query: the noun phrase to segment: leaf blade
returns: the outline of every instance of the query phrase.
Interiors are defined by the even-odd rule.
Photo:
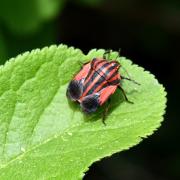
[[[69,81],[80,66],[78,61],[80,60],[84,62],[94,57],[101,56],[105,50],[92,50],[87,56],[83,55],[81,51],[61,45],[57,47],[55,46],[41,50],[36,50],[18,57],[11,61],[1,68],[0,78],[0,82],[7,78],[6,86],[0,88],[1,95],[0,100],[1,103],[7,98],[2,95],[11,90],[11,96],[8,94],[7,104],[3,106],[0,117],[1,122],[7,122],[7,129],[0,134],[5,136],[6,144],[1,141],[1,146],[4,150],[0,154],[1,160],[0,177],[5,179],[15,177],[18,179],[27,178],[27,179],[49,177],[64,177],[67,179],[74,179],[81,178],[84,172],[92,162],[119,151],[127,149],[141,141],[142,138],[153,133],[160,125],[164,111],[166,101],[164,88],[157,81],[153,76],[139,67],[131,64],[132,63],[121,56],[119,60],[123,66],[127,68],[141,85],[139,87],[129,82],[123,82],[123,86],[126,91],[129,98],[133,100],[136,104],[132,105],[122,101],[122,96],[117,93],[112,97],[113,106],[107,120],[107,126],[104,126],[101,121],[101,111],[89,117],[85,117],[79,109],[78,105],[74,105],[68,101],[65,95],[66,88]],[[10,101],[12,103],[9,114],[10,118],[3,119]],[[116,57],[117,53],[112,53],[112,58]],[[12,111],[15,105],[14,112]]]

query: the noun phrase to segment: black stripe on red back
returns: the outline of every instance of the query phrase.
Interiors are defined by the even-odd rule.
[[[87,95],[92,94],[98,86],[99,86],[105,81],[107,81],[107,83],[104,85],[108,85],[108,81],[107,79],[106,79],[109,74],[110,72],[111,74],[111,72],[114,68],[118,66],[118,64],[114,66],[110,66],[105,72],[103,76],[100,76],[100,78],[98,80],[93,86],[87,93]],[[101,72],[102,70],[102,68],[100,67],[97,72]],[[112,74],[117,74],[118,73],[116,70],[115,73]]]
[[[93,84],[94,79],[99,75],[99,70],[97,70],[91,69],[89,73],[90,74],[94,73],[93,74],[92,76],[87,83],[85,85],[83,89],[84,93],[88,87],[92,82]],[[107,63],[106,63],[102,66],[98,69],[102,68],[101,69],[101,71],[109,65],[108,61]]]

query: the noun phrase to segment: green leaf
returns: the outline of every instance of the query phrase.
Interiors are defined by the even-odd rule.
[[[12,59],[3,66],[0,67],[0,138],[0,179],[49,179],[53,178],[60,179],[79,179],[83,177],[84,173],[92,163],[102,158],[127,149],[139,143],[145,137],[152,134],[160,125],[163,118],[166,100],[165,96],[166,94],[162,85],[160,85],[153,75],[122,57],[118,58],[123,67],[125,67],[134,79],[142,85],[139,86],[131,82],[123,81],[122,85],[126,92],[128,97],[135,104],[130,104],[124,101],[122,95],[119,91],[114,94],[112,98],[112,106],[106,121],[106,127],[101,120],[101,115],[102,109],[93,115],[87,116],[82,113],[78,104],[69,102],[66,97],[66,90],[68,83],[80,67],[80,61],[85,62],[95,57],[102,57],[104,50],[92,50],[86,57],[80,50],[72,48],[68,48],[64,45],[57,46],[52,46],[41,50],[37,49],[31,52],[27,52]],[[113,52],[110,58],[115,58],[118,54]],[[121,69],[121,72],[125,77],[126,73]]]
[[[64,6],[64,4],[65,0],[14,0],[8,0],[1,2],[0,11],[0,17],[12,32],[20,35],[30,33],[32,33],[38,30],[39,30],[43,23],[50,19],[54,18],[61,10]]]

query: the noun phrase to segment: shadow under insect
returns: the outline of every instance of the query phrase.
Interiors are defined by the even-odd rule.
[[[108,118],[111,114],[117,107],[121,106],[122,103],[129,103],[133,105],[134,102],[128,101],[127,100],[124,95],[123,92],[118,89],[117,89],[115,93],[112,95],[111,96],[107,102],[97,108],[96,112],[90,112],[92,113],[84,112],[83,111],[81,107],[79,102],[74,102],[70,100],[68,100],[69,107],[74,111],[78,111],[83,113],[83,118],[84,122],[94,122],[98,120],[101,120],[104,125],[108,124]],[[132,94],[136,92],[133,88],[132,90],[127,93],[126,94],[128,98],[128,100],[132,100],[128,97],[131,97]],[[108,110],[106,109],[108,106]]]
[[[125,102],[124,96],[123,96],[122,92],[118,91],[116,91],[109,99],[108,101],[101,106],[99,106],[96,112],[89,114],[85,114],[84,112],[84,121],[88,122],[90,121],[94,121],[101,120],[104,125],[108,124],[108,118],[113,111],[124,102]]]

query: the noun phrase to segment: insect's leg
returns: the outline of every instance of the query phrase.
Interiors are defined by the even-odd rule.
[[[119,85],[118,84],[118,88],[121,90],[126,101],[132,104],[135,104],[131,101],[129,101],[123,88]]]
[[[136,84],[139,85],[141,84],[139,83],[134,80],[133,79],[122,76],[120,77],[123,79],[125,79],[131,81]]]
[[[104,52],[103,57],[103,59],[109,59],[110,58],[110,54],[111,50],[109,49],[108,49]],[[107,54],[108,57],[106,57]]]
[[[104,110],[102,117],[102,121],[104,125],[106,125],[105,120],[107,116],[109,108],[110,108],[110,99],[108,99],[107,104]]]

